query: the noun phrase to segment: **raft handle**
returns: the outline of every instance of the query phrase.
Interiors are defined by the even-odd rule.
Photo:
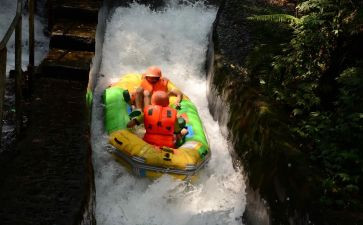
[[[161,150],[168,153],[174,154],[174,150],[170,148],[166,147],[161,147]]]
[[[120,145],[124,144],[122,143],[124,142],[119,141],[115,136],[114,141]]]
[[[166,152],[168,153],[165,153],[163,160],[167,161],[171,161],[170,157],[170,153]]]

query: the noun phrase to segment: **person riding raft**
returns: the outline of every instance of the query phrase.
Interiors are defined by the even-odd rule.
[[[180,108],[180,103],[182,99],[182,92],[177,89],[173,88],[169,85],[168,79],[162,76],[161,68],[154,66],[150,66],[142,76],[142,80],[140,85],[137,89],[135,94],[134,92],[134,97],[136,109],[142,111],[142,109],[150,104],[152,94],[157,91],[164,91],[169,95],[173,95],[177,97],[175,105],[177,109]]]
[[[180,141],[189,131],[185,128],[185,120],[181,117],[177,118],[177,111],[169,106],[169,98],[167,93],[163,91],[155,91],[152,96],[151,101],[151,105],[147,105],[144,109],[143,120],[145,126],[146,132],[143,139],[148,143],[156,146],[163,147],[163,146],[172,148],[176,148],[176,143]],[[127,127],[130,128],[141,123],[142,121],[142,117],[135,117],[128,123]]]

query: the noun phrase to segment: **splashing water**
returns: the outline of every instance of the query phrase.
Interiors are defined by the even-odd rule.
[[[97,223],[106,225],[121,224],[165,225],[202,224],[241,224],[241,218],[246,204],[245,195],[245,185],[241,171],[233,168],[232,162],[227,141],[221,134],[218,123],[213,120],[209,112],[206,94],[206,81],[204,67],[208,42],[208,34],[216,14],[216,9],[207,7],[202,3],[186,4],[182,5],[170,4],[165,10],[156,12],[151,10],[147,7],[134,3],[128,8],[117,8],[108,23],[103,47],[101,72],[104,76],[99,79],[95,92],[95,101],[93,110],[92,131],[92,145],[94,153],[94,162],[96,189],[96,213]],[[107,136],[104,131],[101,98],[102,92],[110,83],[119,79],[122,74],[135,72],[142,73],[149,65],[157,65],[161,67],[164,75],[176,84],[196,105],[205,127],[211,148],[212,158],[205,168],[200,171],[198,181],[192,184],[177,180],[165,175],[154,181],[144,178],[135,177],[119,164],[114,159],[106,150],[107,146]]]

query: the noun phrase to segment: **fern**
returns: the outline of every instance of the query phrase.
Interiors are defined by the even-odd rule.
[[[260,15],[249,17],[246,18],[249,20],[261,22],[266,22],[283,23],[287,23],[295,25],[297,25],[301,23],[301,19],[298,18],[291,15],[285,14],[273,14],[269,15]]]
[[[305,14],[309,13],[316,12],[324,13],[325,10],[334,9],[335,9],[339,8],[335,2],[331,0],[311,0],[300,3],[297,7],[296,7],[300,14],[301,13]]]
[[[362,211],[363,207],[362,185],[363,155],[361,144],[363,137],[363,107],[361,103],[363,96],[363,58],[358,49],[362,48],[363,22],[363,0],[303,0],[296,8],[296,17],[286,14],[275,14],[263,15],[253,14],[246,19],[255,22],[265,22],[281,24],[287,24],[292,32],[292,36],[281,51],[271,51],[263,45],[260,49],[256,49],[247,57],[246,66],[254,76],[256,84],[267,94],[279,104],[284,105],[290,114],[290,132],[301,140],[301,145],[305,149],[311,149],[306,152],[309,156],[310,163],[323,163],[321,170],[324,183],[319,187],[325,191],[319,200],[323,207],[329,206],[338,209]],[[275,24],[264,24],[263,29],[270,29]],[[265,38],[277,38],[271,35]]]

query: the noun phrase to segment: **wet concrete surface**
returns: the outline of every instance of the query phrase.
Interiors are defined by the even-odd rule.
[[[82,51],[63,49],[54,48],[50,50],[47,57],[43,61],[41,65],[41,69],[46,76],[55,78],[76,80],[83,81],[87,81],[89,75],[90,65],[94,56],[94,52],[86,51]]]
[[[39,68],[32,82],[31,93],[29,99],[24,99],[24,117],[27,121],[20,135],[16,136],[16,142],[12,144],[10,139],[14,140],[14,131],[8,131],[9,141],[6,151],[0,151],[0,225],[37,224],[96,224],[93,212],[94,206],[94,186],[92,162],[92,154],[89,137],[89,114],[86,104],[86,93],[91,60],[94,55],[95,35],[97,23],[97,16],[101,1],[92,1],[56,0],[48,1],[50,30],[52,30],[50,52]],[[11,123],[15,113],[11,110],[13,98],[8,98],[7,113],[4,118]]]
[[[93,181],[93,176],[91,162],[91,152],[89,142],[89,131],[85,97],[85,83],[45,78],[38,78],[35,83],[34,92],[28,109],[30,113],[29,122],[24,138],[17,143],[13,154],[0,154],[0,175],[1,179],[0,186],[0,220],[2,224],[78,224],[83,220],[84,208],[89,206],[89,202],[92,197]]]

